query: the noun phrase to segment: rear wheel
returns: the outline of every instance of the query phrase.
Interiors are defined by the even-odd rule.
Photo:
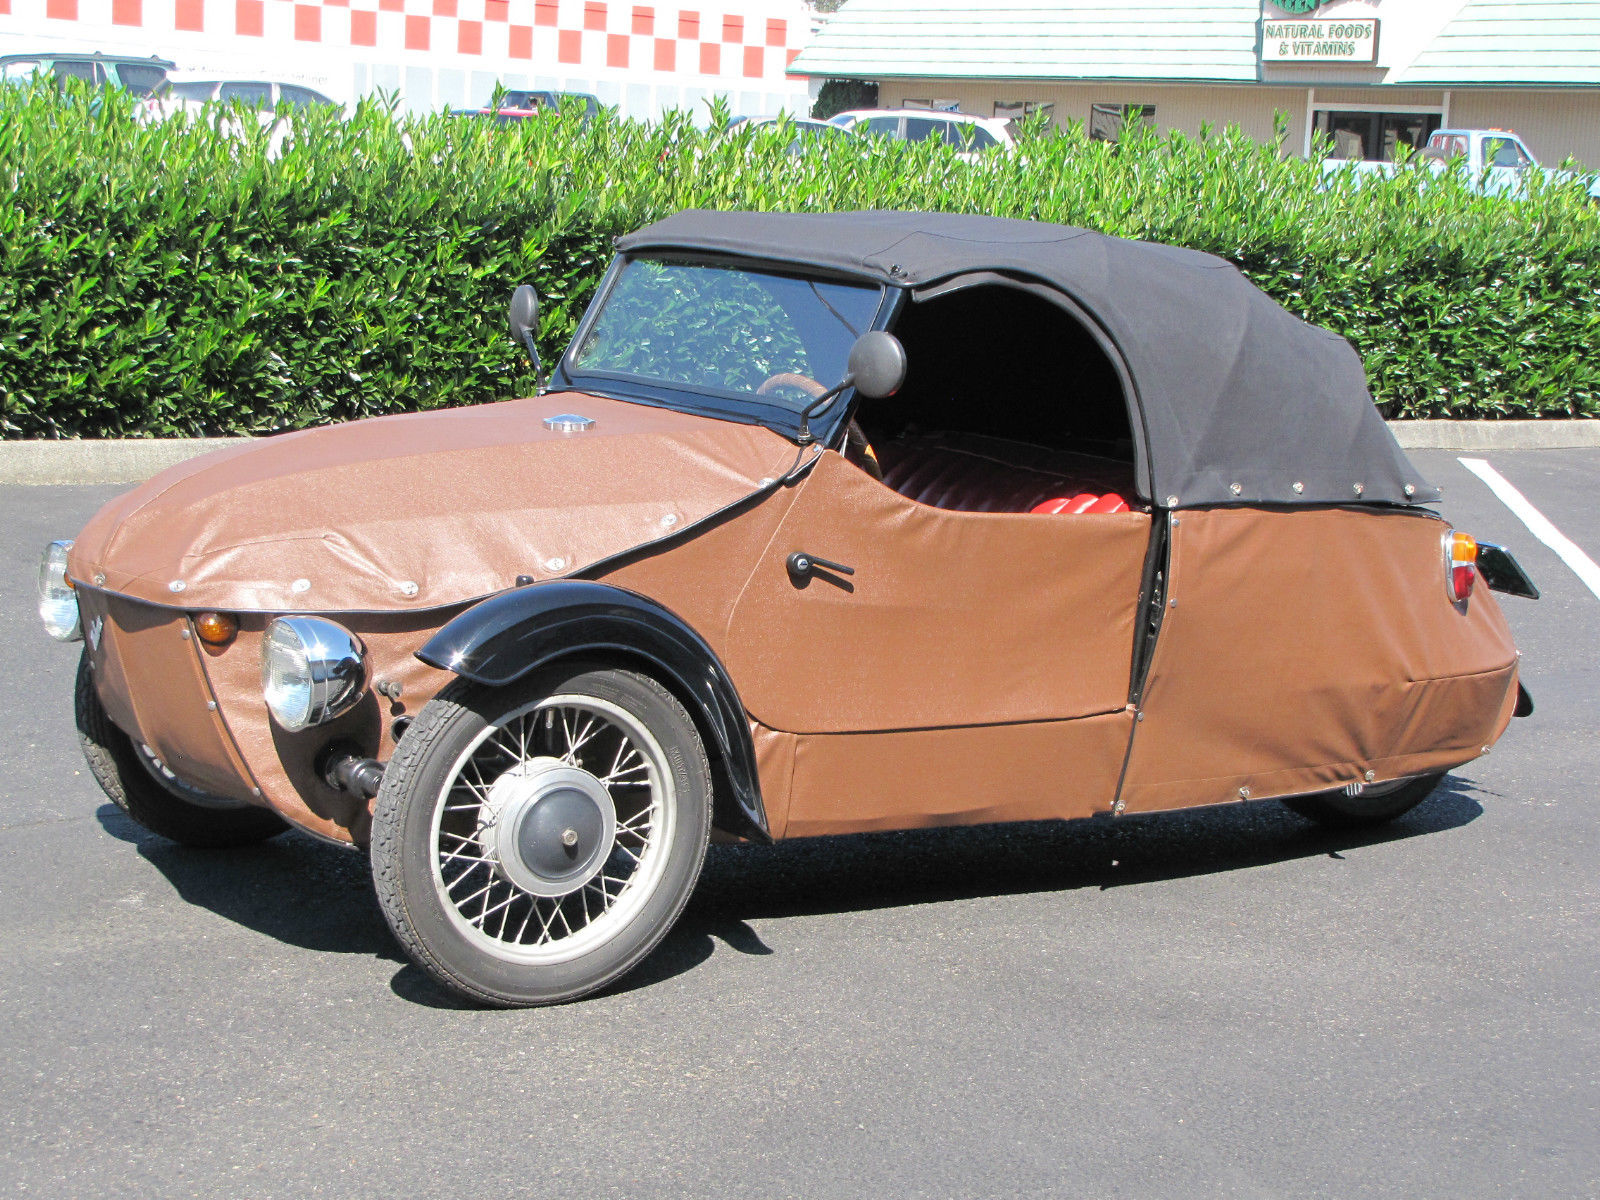
[[[1284,804],[1299,815],[1329,826],[1348,828],[1380,824],[1397,818],[1417,806],[1432,793],[1444,777],[1444,771],[1365,786],[1359,793],[1352,795],[1343,789],[1281,799]]]
[[[708,763],[694,725],[679,702],[653,679],[630,671],[559,665],[504,689],[453,683],[419,712],[388,767],[374,808],[372,860],[376,892],[391,927],[411,958],[442,985],[476,1002],[504,1006],[556,1003],[588,993],[621,976],[652,950],[679,915],[699,875],[710,830],[711,786]]]
[[[109,799],[139,825],[173,841],[194,847],[219,848],[250,844],[280,834],[288,825],[271,810],[217,797],[183,783],[147,748],[137,744],[111,721],[97,693],[86,652],[80,660],[75,690],[75,717],[80,743],[92,773]]]

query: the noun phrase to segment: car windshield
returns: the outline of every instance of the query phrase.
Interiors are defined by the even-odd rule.
[[[881,288],[684,260],[639,258],[625,262],[586,335],[569,356],[573,372],[630,378],[665,387],[799,411],[843,377],[854,340],[871,327],[881,299]]]

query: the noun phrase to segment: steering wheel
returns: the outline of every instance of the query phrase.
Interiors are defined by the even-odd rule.
[[[828,389],[812,378],[796,373],[783,372],[772,375],[762,382],[755,391],[759,395],[766,395],[780,387],[793,387],[805,392],[813,399],[821,398]]]
[[[882,481],[883,475],[875,453],[858,423],[852,419],[847,426],[843,452],[846,458],[865,471],[873,478]],[[805,392],[816,400],[826,393],[827,389],[812,378],[796,373],[785,372],[771,375],[756,390],[756,394],[765,395],[780,387],[790,386]]]

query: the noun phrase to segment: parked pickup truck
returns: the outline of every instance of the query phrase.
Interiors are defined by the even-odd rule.
[[[1586,185],[1590,198],[1600,203],[1600,178],[1593,173],[1543,168],[1515,132],[1495,129],[1439,129],[1432,134],[1426,144],[1405,162],[1381,162],[1329,158],[1323,165],[1324,190],[1342,175],[1363,178],[1378,175],[1390,176],[1400,170],[1413,169],[1442,173],[1459,163],[1465,171],[1470,189],[1481,194],[1521,199],[1526,196],[1530,173],[1541,172],[1549,185],[1577,181]]]

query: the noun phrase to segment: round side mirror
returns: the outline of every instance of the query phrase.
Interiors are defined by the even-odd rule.
[[[848,370],[857,392],[868,398],[879,399],[893,395],[903,385],[907,371],[907,356],[902,344],[891,334],[884,331],[869,331],[859,337],[852,347],[848,360]]]
[[[530,284],[521,284],[514,290],[509,307],[510,330],[514,339],[519,343],[527,344],[531,333],[536,327],[538,312],[538,300],[536,290]]]

